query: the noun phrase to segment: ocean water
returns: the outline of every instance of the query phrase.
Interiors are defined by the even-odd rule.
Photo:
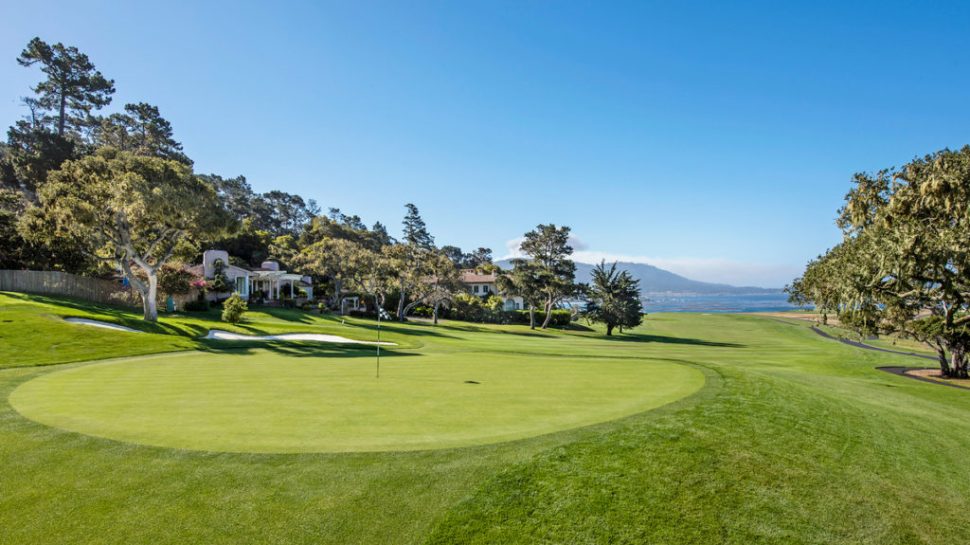
[[[787,302],[787,294],[779,292],[775,293],[745,295],[737,294],[709,295],[657,294],[644,294],[644,309],[647,313],[670,312],[699,312],[722,313],[761,312],[773,312],[790,310],[799,308]]]

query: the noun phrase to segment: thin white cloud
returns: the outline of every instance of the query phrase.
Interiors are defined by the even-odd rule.
[[[523,257],[523,254],[520,249],[520,246],[524,239],[524,237],[519,237],[506,241],[506,255],[499,259],[509,259]]]
[[[568,242],[575,252],[579,252],[588,250],[588,245],[580,239],[574,235],[569,237]]]
[[[778,288],[787,284],[801,272],[800,268],[792,265],[744,262],[720,258],[702,258],[682,257],[668,258],[631,255],[588,250],[584,247],[573,253],[573,259],[579,263],[597,264],[601,261],[611,262],[616,261],[651,265],[680,275],[693,280],[743,286]],[[502,259],[522,256],[519,246],[522,239],[518,238],[507,241],[507,254]]]

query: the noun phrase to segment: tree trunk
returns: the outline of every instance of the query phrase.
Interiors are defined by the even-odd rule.
[[[529,315],[530,329],[534,330],[535,328],[535,306],[531,304],[529,306]]]
[[[406,321],[405,314],[405,306],[407,297],[406,295],[406,291],[402,289],[400,293],[397,312],[397,319],[402,322]]]
[[[335,292],[333,297],[332,308],[338,309],[341,314],[343,314],[343,309],[340,303],[341,303],[342,281],[338,279],[334,279],[334,284]]]
[[[158,317],[157,308],[157,287],[158,283],[157,274],[153,271],[148,274],[148,279],[147,294],[143,293],[142,296],[143,300],[144,318],[147,321],[156,322]]]
[[[439,324],[438,323],[439,303],[435,302],[433,309],[433,324],[435,325]]]
[[[936,350],[941,371],[942,376],[947,377],[951,375],[951,370],[950,366],[945,350],[941,347],[937,347]]]
[[[968,375],[968,368],[965,354],[962,347],[956,348],[951,348],[951,353],[950,376],[953,378],[970,378]]]
[[[145,272],[148,279],[148,284],[142,281],[134,272],[129,261],[122,259],[119,264],[120,264],[125,276],[133,287],[137,290],[142,299],[143,305],[143,318],[147,321],[157,321],[157,284],[158,280],[156,271],[142,267]]]
[[[608,336],[612,336],[612,333],[615,326],[611,323],[607,323],[606,326],[607,327],[606,334]]]
[[[62,90],[60,97],[59,111],[58,126],[58,136],[63,136],[65,124],[66,97],[66,96]]]
[[[422,303],[422,301],[421,300],[417,300],[407,304],[404,308],[404,315],[405,319],[407,318],[408,314],[410,314],[413,309]]]
[[[542,330],[547,329],[550,322],[551,322],[553,301],[550,297],[545,304],[545,317],[541,327]]]

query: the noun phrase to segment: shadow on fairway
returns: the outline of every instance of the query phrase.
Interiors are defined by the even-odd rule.
[[[431,328],[440,328],[449,326],[440,326],[426,325],[415,322],[407,322],[412,327],[400,327],[399,322],[388,322],[382,321],[380,326],[381,332],[388,332],[398,334],[405,336],[429,336],[443,338],[454,338],[456,337]],[[346,325],[353,327],[370,330],[376,333],[377,327],[376,321],[370,322],[355,321]]]
[[[497,331],[497,333],[527,337],[542,338],[551,338],[557,336],[552,334],[540,331],[541,330],[530,330],[527,328],[524,330],[519,331],[501,330]]]
[[[376,346],[364,346],[349,344],[330,344],[291,342],[259,341],[229,341],[203,340],[205,352],[245,355],[263,351],[268,351],[291,357],[334,358],[374,358],[376,354]],[[381,357],[396,357],[414,356],[415,354],[400,352],[382,346],[380,352]]]
[[[121,325],[149,333],[193,337],[203,335],[208,331],[203,326],[192,324],[172,324],[162,321],[156,322],[148,322],[142,319],[142,314],[138,309],[97,304],[68,298],[54,298],[42,295],[31,295],[16,293],[6,293],[7,296],[30,302],[56,306],[62,309],[66,308],[82,312],[79,316]],[[206,318],[218,321],[220,315],[216,312],[211,311],[198,313],[198,318]],[[192,316],[181,313],[174,315],[168,315],[160,313],[159,317],[163,320],[167,317],[179,317],[192,318]],[[55,311],[53,315],[62,316],[61,312]]]
[[[675,344],[713,347],[732,348],[745,348],[743,344],[705,340],[699,339],[648,334],[632,333],[624,333],[619,335],[599,337],[603,340],[615,342],[635,342],[652,343]]]

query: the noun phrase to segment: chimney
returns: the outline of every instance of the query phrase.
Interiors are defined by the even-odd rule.
[[[206,250],[203,255],[203,273],[205,278],[210,279],[214,277],[214,263],[220,259],[227,268],[229,264],[229,256],[227,251],[221,250]]]

